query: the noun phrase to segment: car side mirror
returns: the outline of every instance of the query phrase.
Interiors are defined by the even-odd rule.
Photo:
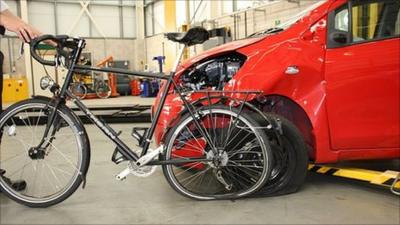
[[[348,41],[348,32],[342,31],[335,31],[330,34],[330,39],[335,42],[341,44],[346,44]]]

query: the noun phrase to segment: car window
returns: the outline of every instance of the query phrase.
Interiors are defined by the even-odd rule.
[[[400,0],[386,0],[377,2],[360,1],[360,4],[354,4],[352,7],[352,42],[358,42],[384,38],[391,37],[396,35],[396,23],[398,16],[400,5]]]
[[[395,37],[400,35],[400,0],[354,0],[345,4],[333,11],[328,16],[328,40],[327,42],[328,48],[333,48],[351,44],[361,43],[367,41],[377,40],[386,38]]]
[[[335,16],[335,30],[343,31],[347,32],[349,29],[349,16],[348,9],[346,8],[338,12]]]

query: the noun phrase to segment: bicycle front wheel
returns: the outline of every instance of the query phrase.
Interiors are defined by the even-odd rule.
[[[12,199],[22,204],[32,207],[47,207],[58,203],[64,200],[72,194],[78,188],[86,174],[89,164],[90,153],[89,152],[89,143],[86,132],[78,119],[63,105],[56,111],[54,123],[50,128],[49,135],[43,139],[46,127],[50,116],[55,109],[49,105],[47,101],[39,99],[31,99],[16,104],[10,107],[1,115],[0,124],[1,137],[0,148],[0,169],[5,172],[0,178],[0,186],[5,194]],[[17,187],[11,184],[9,180],[14,181],[24,185],[24,187]]]
[[[264,133],[258,129],[259,124],[246,113],[223,106],[215,105],[210,107],[206,107],[198,111],[198,118],[194,118],[188,114],[184,115],[174,128],[169,132],[166,142],[165,160],[184,160],[188,162],[176,163],[163,166],[164,175],[171,186],[182,195],[199,200],[228,199],[233,199],[247,196],[255,192],[264,185],[270,173],[271,158],[271,152],[268,140]]]

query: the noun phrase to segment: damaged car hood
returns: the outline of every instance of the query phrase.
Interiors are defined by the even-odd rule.
[[[223,54],[227,52],[231,52],[236,50],[247,46],[258,42],[264,39],[266,37],[254,37],[256,38],[251,38],[230,42],[203,52],[196,56],[186,61],[181,64],[181,67],[186,68],[187,68],[194,64],[207,58],[212,57]]]

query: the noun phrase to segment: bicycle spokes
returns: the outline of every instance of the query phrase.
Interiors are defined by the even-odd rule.
[[[184,163],[173,166],[169,166],[168,170],[177,186],[189,195],[207,197],[236,196],[244,193],[252,189],[264,179],[267,167],[265,146],[264,141],[252,124],[243,117],[234,113],[216,108],[207,110],[201,111],[202,117],[198,120],[204,132],[209,138],[206,139],[195,123],[193,118],[189,118],[178,125],[177,129],[172,136],[167,155],[167,159],[206,159],[206,161],[201,161],[188,163]]]
[[[81,174],[80,169],[80,165],[82,158],[77,151],[82,144],[79,139],[79,134],[77,134],[68,117],[59,112],[57,113],[55,121],[51,126],[48,136],[43,138],[46,129],[49,115],[49,111],[45,105],[30,105],[19,109],[2,119],[0,126],[3,133],[0,145],[0,164],[1,170],[5,171],[4,177],[13,181],[23,181],[26,186],[23,190],[18,190],[14,187],[6,187],[16,198],[25,199],[32,202],[55,199],[69,189],[76,179]]]

